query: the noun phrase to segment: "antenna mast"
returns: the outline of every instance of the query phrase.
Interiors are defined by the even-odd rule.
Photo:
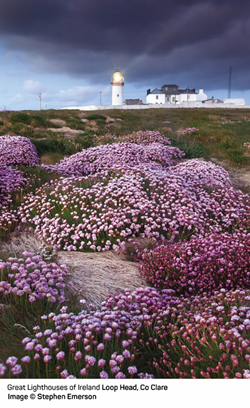
[[[228,95],[229,100],[231,97],[231,74],[232,68],[230,65],[229,70],[229,82]]]

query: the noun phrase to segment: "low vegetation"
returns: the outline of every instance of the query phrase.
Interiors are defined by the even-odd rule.
[[[227,170],[209,160],[214,158],[236,169],[240,166],[249,167],[248,151],[250,118],[249,110],[153,109],[151,110],[88,112],[72,111],[0,112],[0,153],[2,160],[0,167],[0,233],[3,244],[15,228],[21,232],[24,226],[37,234],[43,244],[39,253],[23,252],[9,253],[5,250],[0,255],[0,372],[1,377],[55,378],[250,378],[250,319],[250,239],[250,198],[246,191],[234,191]],[[122,251],[131,260],[137,261],[145,286],[132,291],[110,294],[99,307],[95,307],[73,291],[68,269],[57,263],[57,250],[98,252],[112,250]]]

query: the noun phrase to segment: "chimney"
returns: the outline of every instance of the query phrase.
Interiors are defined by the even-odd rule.
[[[147,95],[150,94],[151,90],[149,88],[147,91]]]

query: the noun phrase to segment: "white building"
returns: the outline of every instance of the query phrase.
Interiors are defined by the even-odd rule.
[[[187,89],[181,89],[176,85],[171,84],[171,85],[167,84],[162,86],[161,89],[157,89],[157,88],[152,91],[148,88],[146,99],[147,104],[179,104],[183,102],[190,102],[203,101],[207,99],[207,95],[203,93],[203,89],[200,89],[198,93],[193,89],[185,88]]]
[[[154,89],[153,91],[147,94],[146,98],[146,102],[150,104],[165,104],[165,93],[158,89]]]
[[[121,74],[119,69],[116,69],[114,73],[111,78],[112,94],[112,105],[123,105],[123,93],[124,79],[122,75]]]

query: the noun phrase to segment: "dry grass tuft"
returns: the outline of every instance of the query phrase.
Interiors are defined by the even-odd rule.
[[[105,300],[108,295],[113,295],[126,289],[134,290],[139,287],[143,286],[143,287],[147,286],[145,281],[140,276],[138,269],[138,264],[134,262],[129,262],[121,259],[119,255],[114,251],[109,251],[101,253],[96,253],[68,252],[60,251],[58,254],[58,260],[60,264],[65,264],[71,274],[70,280],[72,281],[74,292],[79,295],[79,297],[86,300],[87,304],[92,303],[96,306],[100,306],[101,302]]]
[[[145,281],[141,278],[138,269],[138,263],[123,260],[119,254],[114,251],[110,251],[99,253],[91,253],[58,251],[49,262],[55,262],[66,265],[70,274],[70,279],[73,284],[72,290],[74,295],[86,300],[87,305],[91,303],[96,306],[100,306],[102,301],[104,301],[108,295],[113,295],[117,292],[121,292],[125,289],[133,290],[142,286],[147,286]],[[22,252],[27,251],[42,255],[42,243],[34,233],[27,228],[23,227],[20,231],[17,230],[11,234],[8,240],[0,244],[0,251],[8,253],[13,253],[17,256],[22,254]]]
[[[34,234],[33,230],[31,231],[27,228],[23,226],[20,230],[15,230],[8,238],[6,242],[0,242],[0,251],[13,253],[17,255],[21,255],[25,251],[32,252],[36,254],[40,253],[42,244],[38,237]]]

